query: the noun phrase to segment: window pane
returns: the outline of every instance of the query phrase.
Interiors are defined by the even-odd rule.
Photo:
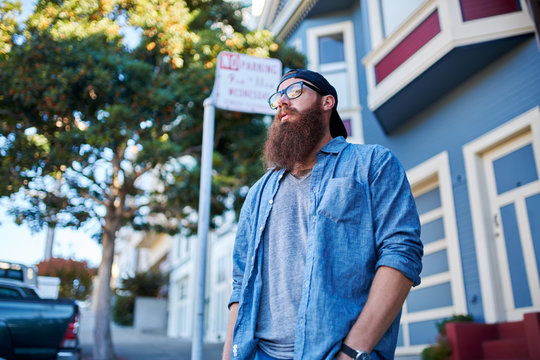
[[[495,175],[497,189],[497,193],[501,194],[534,181],[538,180],[537,168],[536,170],[534,151],[531,143],[511,153],[500,158],[493,162],[493,167]]]
[[[9,288],[0,288],[0,297],[15,297],[20,298],[21,296],[19,292],[13,289]]]
[[[424,245],[436,241],[444,239],[445,235],[443,219],[440,218],[421,225],[421,238]]]
[[[424,277],[448,271],[449,269],[447,252],[446,250],[442,250],[431,254],[425,255],[422,260],[423,266],[421,274],[421,277]]]
[[[536,262],[538,271],[540,274],[540,222],[536,219],[540,219],[540,194],[537,194],[526,198],[527,213],[528,213],[530,228],[534,248],[534,252],[536,257]]]
[[[388,36],[418,8],[425,0],[380,0],[381,17],[384,37]]]
[[[438,334],[436,323],[441,321],[444,319],[435,319],[433,320],[421,321],[410,324],[410,339],[411,345],[419,345],[430,344],[437,340],[437,332]]]
[[[529,287],[528,276],[524,258],[522,245],[520,237],[518,222],[514,204],[512,203],[500,208],[502,224],[510,274],[515,307],[517,308],[528,307],[533,305]]]
[[[351,101],[350,100],[349,81],[347,78],[347,73],[346,69],[341,71],[331,72],[321,71],[322,75],[328,80],[328,82],[334,86],[337,92],[339,109],[346,109],[350,108]]]
[[[416,204],[418,213],[421,214],[427,213],[427,212],[441,207],[441,202],[440,191],[439,187],[436,188],[421,195],[415,197]]]
[[[450,283],[444,283],[431,286],[415,291],[411,291],[407,299],[407,308],[410,313],[450,306],[452,305],[452,292]]]
[[[327,35],[319,37],[319,64],[325,64],[335,62],[341,62],[345,61],[344,50],[343,33],[337,33],[339,34]]]

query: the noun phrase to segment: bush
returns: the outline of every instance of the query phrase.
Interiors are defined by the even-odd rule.
[[[441,321],[436,323],[438,331],[437,343],[424,349],[422,352],[422,360],[446,360],[450,358],[451,352],[451,348],[448,342],[446,334],[446,330],[445,325],[450,322],[473,322],[473,316],[469,314],[467,315],[455,315],[450,318]]]
[[[90,295],[93,277],[97,270],[88,267],[86,261],[77,261],[70,259],[52,258],[37,264],[38,271],[38,275],[43,276],[50,276],[60,278],[59,298],[69,298],[79,300],[84,300]]]
[[[121,289],[130,293],[135,296],[157,297],[161,288],[167,284],[167,277],[159,272],[157,271],[149,271],[135,274],[135,276],[127,278],[122,280],[122,285]]]
[[[132,326],[134,318],[134,309],[135,299],[132,295],[124,296],[116,294],[114,297],[114,300],[112,308],[112,317],[114,322],[120,325],[127,326]]]
[[[162,289],[168,282],[167,276],[155,271],[136,273],[135,276],[123,279],[122,282],[122,287],[116,290],[112,310],[113,321],[119,325],[132,326],[134,318],[134,310],[135,298],[138,296],[153,297],[157,297]]]

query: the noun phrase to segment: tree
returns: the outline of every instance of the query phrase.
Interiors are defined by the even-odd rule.
[[[90,295],[93,278],[95,274],[95,269],[91,269],[85,261],[77,261],[70,259],[52,258],[48,260],[40,262],[37,266],[38,270],[38,275],[43,276],[51,276],[60,278],[59,298],[69,298],[79,300],[85,300]]]
[[[122,226],[170,233],[194,231],[198,198],[200,150],[204,99],[210,95],[217,54],[223,50],[280,58],[287,67],[303,67],[304,57],[274,41],[269,33],[264,31],[250,32],[242,25],[241,8],[237,3],[220,0],[98,0],[41,0],[22,27],[15,21],[18,7],[7,0],[2,0],[0,7],[0,115],[2,119],[0,138],[0,196],[21,196],[34,202],[32,207],[13,212],[19,220],[45,224],[53,218],[61,226],[80,227],[87,224],[98,224],[95,236],[104,249],[99,269],[93,359],[112,359],[114,355],[110,332],[110,280],[116,234]],[[247,187],[262,173],[259,148],[265,135],[265,124],[261,116],[217,111],[216,116],[214,171],[211,203],[213,224],[223,212],[240,209]],[[126,30],[141,37],[136,47],[130,48],[122,43]]]

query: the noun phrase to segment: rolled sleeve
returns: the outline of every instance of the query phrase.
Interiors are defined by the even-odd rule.
[[[251,229],[249,215],[251,214],[251,210],[248,199],[244,203],[240,214],[233,252],[232,291],[228,306],[230,307],[231,304],[240,301],[241,292],[246,262],[246,258],[248,249],[248,242],[250,238]]]
[[[384,266],[391,267],[399,271],[416,285],[420,284],[420,274],[422,267],[423,246],[420,237],[420,224],[416,207],[405,172],[396,157],[387,149],[380,147],[380,152],[370,177],[371,193],[373,208],[374,230],[378,259],[375,267]]]

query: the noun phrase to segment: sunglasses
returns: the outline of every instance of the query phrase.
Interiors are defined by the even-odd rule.
[[[269,106],[274,110],[278,108],[278,103],[280,98],[284,95],[289,99],[295,99],[299,97],[303,92],[303,87],[304,85],[310,88],[316,92],[321,95],[325,95],[321,90],[310,84],[303,81],[299,81],[291,84],[284,89],[283,90],[279,90],[270,96],[268,99]]]

